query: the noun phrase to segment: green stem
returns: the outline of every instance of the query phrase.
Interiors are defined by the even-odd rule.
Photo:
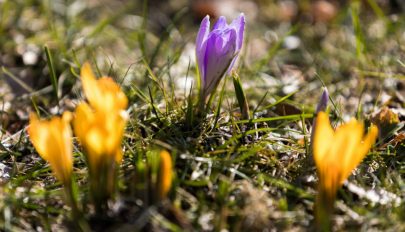
[[[199,98],[198,103],[196,115],[198,118],[203,116],[206,108],[206,97],[204,93],[204,90],[202,90],[201,89]]]
[[[319,186],[318,191],[318,193],[316,197],[316,201],[314,207],[315,217],[316,227],[316,231],[324,232],[331,231],[331,219],[333,215],[334,206],[334,202],[336,197],[336,193],[334,192],[331,194],[327,191],[321,186]]]
[[[76,225],[79,230],[85,232],[90,231],[89,225],[88,225],[79,209],[77,204],[77,200],[74,193],[73,184],[73,179],[71,179],[66,183],[64,185],[64,190],[66,199],[72,211],[71,214],[72,220]]]
[[[118,164],[113,160],[106,158],[101,160],[97,167],[92,167],[90,174],[90,189],[92,197],[93,204],[95,208],[97,216],[103,216],[104,212],[108,209],[108,200],[113,199],[117,189],[117,168]]]

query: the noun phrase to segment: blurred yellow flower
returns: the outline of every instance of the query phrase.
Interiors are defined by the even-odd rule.
[[[334,131],[331,126],[328,115],[324,112],[319,112],[316,122],[317,127],[314,138],[314,158],[317,168],[321,184],[328,193],[336,192],[337,190],[349,176],[362,160],[368,152],[371,147],[375,142],[378,134],[378,130],[376,126],[371,126],[369,133],[365,136],[363,135],[364,131],[364,124],[353,119],[347,123],[340,126]]]
[[[165,198],[171,187],[173,174],[172,173],[172,160],[170,154],[166,150],[162,150],[160,153],[160,168],[159,173],[160,171],[159,188],[159,195],[160,199],[161,199]]]
[[[54,117],[49,120],[39,120],[37,116],[33,113],[30,114],[30,121],[28,129],[28,133],[31,141],[37,151],[42,158],[49,162],[56,178],[64,184],[69,184],[71,180],[73,162],[72,155],[72,132],[70,126],[70,121],[72,117],[71,112],[66,112],[60,117]]]
[[[121,143],[123,136],[126,120],[125,110],[129,101],[126,96],[121,90],[119,86],[109,77],[103,77],[97,80],[92,71],[89,63],[85,63],[82,67],[81,72],[81,77],[84,93],[89,103],[80,103],[76,110],[76,115],[73,123],[75,133],[88,154],[90,164],[94,167],[98,166],[99,159],[112,158],[118,163],[121,163],[122,159]]]
[[[378,130],[376,126],[372,125],[367,135],[364,135],[364,124],[354,119],[340,126],[334,131],[330,124],[328,115],[324,112],[319,112],[316,121],[316,127],[313,144],[313,153],[319,179],[318,189],[318,193],[315,206],[315,212],[320,230],[329,230],[329,218],[333,210],[333,206],[337,191],[343,184],[344,181],[349,177],[351,173],[365,157],[371,147],[375,142],[378,134]]]
[[[75,117],[73,121],[73,129],[80,143],[84,148],[89,169],[90,187],[93,200],[97,211],[107,207],[107,201],[114,195],[117,184],[117,170],[122,161],[122,153],[121,144],[127,119],[125,110],[128,104],[128,100],[118,84],[114,82],[112,78],[108,77],[103,77],[97,80],[91,69],[90,64],[86,63],[82,66],[81,73],[81,78],[84,94],[88,103],[83,102],[78,105],[75,111]]]

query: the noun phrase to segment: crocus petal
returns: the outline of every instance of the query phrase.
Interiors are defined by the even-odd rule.
[[[85,138],[86,138],[86,135],[89,130],[93,125],[95,120],[95,116],[93,111],[87,103],[80,103],[76,108],[75,113],[75,117],[73,121],[73,125],[74,131],[79,141],[82,145],[86,147],[87,146]]]
[[[31,141],[38,153],[43,159],[48,160],[49,154],[53,152],[49,150],[49,149],[53,147],[47,146],[47,139],[51,137],[49,134],[50,132],[47,126],[41,126],[44,124],[38,118],[36,114],[32,113],[30,113],[30,122],[29,126],[27,130]]]
[[[361,161],[365,156],[359,153],[358,152],[358,146],[362,139],[364,127],[362,123],[354,119],[351,120],[351,121],[339,127],[336,132],[336,137],[341,136],[339,137],[344,137],[344,141],[340,143],[340,147],[341,153],[336,155],[340,155],[340,165],[342,166],[341,173],[339,184],[343,184],[344,180],[348,178],[353,170]],[[339,150],[336,147],[335,150]]]
[[[319,178],[322,191],[326,191],[328,198],[333,198],[333,197],[336,193],[339,187],[340,173],[341,175],[339,163],[334,162],[332,163],[328,163],[328,166],[325,166],[325,167],[320,174]]]
[[[328,104],[329,94],[326,87],[324,87],[324,89],[317,106],[316,109],[315,113],[317,114],[322,111],[325,111],[327,107]],[[311,143],[313,144],[315,132],[317,127],[316,121],[316,117],[315,119],[314,117],[312,125],[311,138]]]
[[[235,49],[236,31],[232,29],[225,32],[212,33],[208,39],[207,44],[207,49],[204,63],[206,64],[205,69],[206,77],[205,81],[204,90],[206,93],[210,93],[217,85],[226,72],[235,55]],[[224,38],[228,39],[228,43],[224,43]],[[226,33],[228,35],[222,35]]]
[[[230,27],[234,27],[237,32],[237,36],[236,45],[237,45],[236,52],[237,54],[239,52],[243,44],[244,33],[245,23],[245,17],[243,13],[241,13],[241,15],[231,23]],[[229,73],[233,67],[238,57],[239,56],[235,56],[230,65],[227,72]]]
[[[71,176],[73,163],[72,154],[72,135],[70,127],[70,121],[71,117],[70,112],[65,112],[62,117],[54,117],[50,120],[40,121],[36,115],[31,113],[30,118],[30,124],[28,128],[28,132],[31,140],[39,155],[49,163],[54,174],[58,180],[65,184],[69,183]]]
[[[367,154],[370,149],[375,142],[377,138],[378,134],[378,130],[376,126],[372,125],[367,135],[362,139],[360,139],[357,145],[355,153],[352,156],[350,160],[346,161],[347,162],[346,166],[349,171],[346,176],[342,176],[343,179],[342,182],[346,179],[348,178],[348,177],[354,168],[355,169],[358,164],[362,161]],[[363,131],[363,127],[362,130],[360,131]]]
[[[213,30],[219,29],[220,30],[226,28],[224,27],[228,27],[227,26],[226,18],[224,16],[220,16],[220,17],[217,21],[213,27],[212,31]]]
[[[89,103],[94,106],[97,106],[99,101],[102,97],[102,93],[98,87],[96,78],[93,72],[92,71],[90,64],[86,62],[82,67],[81,70],[81,75],[80,73],[82,83],[83,91]]]
[[[375,142],[377,138],[378,134],[378,128],[374,125],[372,125],[369,130],[368,134],[365,136],[363,140],[359,146],[359,152],[362,153],[367,153],[368,151]]]
[[[96,165],[99,162],[96,160],[105,155],[115,159],[117,163],[121,163],[122,159],[121,143],[123,136],[126,120],[122,115],[121,112],[110,112],[108,115],[101,111],[93,111],[87,103],[81,103],[76,109],[76,116],[73,124],[75,132],[80,142],[85,148],[88,156],[91,161],[92,165]]]
[[[243,42],[244,35],[245,21],[245,17],[243,13],[241,13],[239,17],[237,19],[233,20],[230,26],[235,28],[236,29],[238,34],[237,45],[237,50],[240,50],[242,46]]]
[[[318,104],[316,108],[316,113],[320,112],[321,111],[325,111],[327,107],[329,98],[329,94],[327,89],[325,86],[323,89],[323,92],[319,100]]]
[[[85,95],[90,105],[96,110],[101,111],[108,112],[125,109],[127,106],[128,102],[127,98],[118,85],[114,81],[111,77],[103,77],[97,80],[93,72],[89,63],[85,63],[82,67],[81,72],[81,77],[83,88]]]
[[[107,153],[112,154],[117,150],[121,150],[120,145],[121,147],[121,142],[123,137],[126,120],[120,113],[119,113],[112,116],[111,116],[106,119],[106,123],[111,125],[112,126],[107,126],[103,129],[105,129],[105,133],[111,135],[106,138],[105,139],[105,148],[107,152]]]
[[[204,59],[206,51],[206,47],[207,45],[206,41],[208,37],[210,30],[210,24],[209,17],[208,15],[202,20],[199,31],[197,35],[196,44],[196,54],[197,62],[201,80],[203,80],[205,75],[204,68]],[[204,82],[200,84],[204,85]]]
[[[201,46],[203,43],[208,37],[208,36],[210,29],[210,18],[208,14],[202,21],[200,25],[200,27],[197,35],[196,44],[197,48],[201,48]]]
[[[97,82],[97,87],[101,90],[102,94],[103,92],[102,99],[98,99],[97,105],[98,105],[97,109],[109,112],[112,111],[121,110],[126,108],[128,103],[128,100],[126,96],[121,90],[120,86],[116,84],[112,78],[108,77],[101,77]]]
[[[160,152],[160,183],[159,194],[161,199],[165,197],[169,191],[172,183],[172,175],[173,177],[172,170],[172,166],[173,166],[171,157],[169,153],[170,152],[168,152],[164,150]]]
[[[103,155],[107,155],[105,147],[106,147],[105,141],[106,137],[105,138],[106,135],[102,129],[103,128],[92,127],[86,134],[86,144],[88,144],[89,153],[93,154],[91,155],[93,156],[97,156],[101,157]]]
[[[70,180],[71,175],[72,171],[73,162],[72,153],[72,132],[70,126],[70,122],[72,117],[70,112],[64,112],[61,118],[55,116],[51,121],[51,129],[55,145],[59,148],[59,154],[50,157],[49,161],[55,173],[59,175],[58,179],[65,183]]]
[[[316,122],[317,127],[315,132],[313,144],[314,154],[314,159],[317,166],[318,167],[322,166],[322,163],[325,156],[327,156],[328,151],[331,145],[334,141],[333,140],[334,132],[332,127],[331,127],[328,115],[324,112],[319,112],[317,117]]]

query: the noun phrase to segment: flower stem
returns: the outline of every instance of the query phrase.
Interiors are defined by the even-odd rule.
[[[206,107],[206,98],[204,93],[204,89],[203,91],[202,89],[199,97],[197,109],[196,116],[199,117],[203,115],[204,115],[204,114]]]
[[[325,190],[321,185],[318,189],[318,193],[316,197],[316,201],[314,206],[315,218],[316,227],[316,231],[327,232],[327,231],[331,231],[331,219],[333,214],[335,197],[336,197],[336,193],[334,191],[333,193],[325,191]]]
[[[90,231],[90,227],[89,226],[78,207],[77,202],[77,200],[74,193],[73,178],[72,178],[64,184],[64,190],[66,199],[72,211],[71,212],[72,221],[75,223],[77,228],[81,231],[85,232]]]
[[[110,157],[106,156],[106,158],[101,160],[95,165],[90,170],[90,190],[94,207],[97,215],[101,217],[105,214],[108,209],[108,201],[113,198],[116,193],[117,189],[117,168],[118,164]]]

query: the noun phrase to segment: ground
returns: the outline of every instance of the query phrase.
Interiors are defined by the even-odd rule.
[[[111,76],[119,83],[129,99],[129,118],[123,142],[124,161],[120,169],[119,193],[105,216],[97,217],[88,201],[87,170],[81,146],[75,141],[74,170],[85,219],[93,231],[175,230],[220,231],[305,231],[313,229],[313,208],[318,178],[312,159],[310,137],[315,108],[325,86],[330,93],[329,110],[333,127],[354,117],[368,124],[375,123],[380,129],[379,140],[338,192],[333,221],[333,230],[374,231],[405,231],[405,128],[405,5],[400,0],[336,1],[250,1],[246,0],[206,1],[128,1],[86,0],[44,1],[0,0],[0,140],[0,227],[6,231],[75,230],[69,217],[70,208],[65,205],[61,184],[53,177],[48,164],[40,158],[30,142],[26,131],[29,112],[37,110],[44,119],[74,108],[83,98],[79,76],[80,66],[88,60],[98,76]],[[215,98],[205,117],[190,123],[187,111],[198,96],[195,61],[195,39],[201,19],[209,13],[213,22],[218,16],[225,15],[229,21],[240,13],[244,12],[247,21],[243,48],[234,71],[240,78],[250,111],[250,119],[246,120],[240,110],[231,77],[227,76],[220,84]],[[144,200],[149,191],[137,191],[136,175],[139,163],[145,162],[145,154],[152,149],[167,149],[173,158],[175,175],[170,193],[165,201],[151,203]]]

